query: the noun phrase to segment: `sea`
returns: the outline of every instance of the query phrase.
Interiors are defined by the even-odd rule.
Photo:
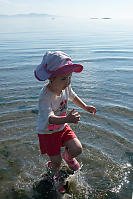
[[[91,18],[86,19],[66,17],[31,16],[5,17],[0,16],[0,21],[0,199],[29,199],[34,198],[33,188],[33,184],[39,180],[41,174],[47,170],[45,165],[48,160],[47,156],[42,157],[40,153],[38,138],[36,132],[36,126],[38,111],[38,99],[40,91],[45,82],[40,82],[35,79],[33,72],[35,68],[41,61],[43,56],[46,51],[63,51],[71,56],[73,63],[78,63],[84,66],[82,73],[78,74],[73,74],[71,84],[72,88],[83,101],[87,104],[96,107],[97,111],[95,116],[84,111],[70,102],[68,112],[74,108],[79,112],[81,119],[78,124],[70,124],[75,133],[83,145],[83,153],[77,159],[82,167],[74,179],[75,183],[68,198],[83,199],[132,199],[133,189],[133,29],[132,20],[101,18]]]

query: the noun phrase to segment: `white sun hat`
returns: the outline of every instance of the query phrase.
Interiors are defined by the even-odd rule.
[[[78,73],[79,73],[83,70],[83,66],[79,64],[72,64],[72,62],[70,56],[64,53],[65,52],[57,51],[54,52],[48,51],[43,57],[42,63],[38,65],[34,71],[34,74],[38,81],[44,81],[52,77],[57,76],[64,74],[68,74],[73,72]]]

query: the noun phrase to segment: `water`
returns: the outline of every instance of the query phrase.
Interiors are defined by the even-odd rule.
[[[95,117],[91,116],[80,108],[76,107],[81,116],[81,120],[78,125],[71,125],[83,145],[84,150],[83,154],[78,157],[79,162],[83,165],[80,174],[79,186],[85,184],[86,190],[86,198],[110,198],[131,199],[133,184],[132,186],[133,145],[133,88],[132,84],[133,80],[133,28],[130,21],[101,20],[103,19],[93,20],[88,19],[82,20],[60,18],[30,17],[6,18],[0,18],[0,111],[0,163],[0,198],[4,199],[7,198],[32,198],[32,186],[35,181],[39,179],[40,174],[45,171],[44,162],[48,160],[46,156],[42,159],[39,149],[38,140],[35,131],[37,116],[37,108],[38,96],[43,83],[36,80],[33,75],[33,71],[36,66],[41,60],[43,55],[46,50],[60,50],[69,54],[72,58],[74,63],[80,63],[85,67],[81,74],[73,74],[72,82],[72,86],[75,92],[89,105],[94,105],[97,109],[97,113]],[[75,107],[71,102],[68,109],[70,110]],[[73,192],[79,194],[79,190],[74,189]]]

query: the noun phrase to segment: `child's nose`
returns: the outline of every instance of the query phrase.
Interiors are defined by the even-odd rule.
[[[68,86],[70,84],[71,80],[69,78],[66,83]]]

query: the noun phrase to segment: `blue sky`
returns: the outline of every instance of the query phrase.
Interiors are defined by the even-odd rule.
[[[101,17],[122,18],[133,18],[133,0],[0,0],[0,14],[13,14],[34,13],[41,13],[54,14],[64,16],[88,17]]]

